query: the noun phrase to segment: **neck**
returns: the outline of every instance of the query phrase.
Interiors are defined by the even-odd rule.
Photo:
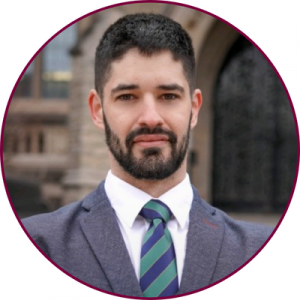
[[[131,185],[141,190],[150,195],[154,198],[158,198],[165,193],[183,181],[186,175],[186,159],[180,168],[170,176],[162,180],[143,180],[137,179],[133,177],[122,169],[119,165],[111,165],[112,174]]]

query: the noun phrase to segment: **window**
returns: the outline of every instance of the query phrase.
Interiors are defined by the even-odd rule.
[[[76,27],[73,25],[65,30],[49,43],[45,48],[43,52],[42,59],[42,98],[50,98],[61,99],[68,98],[69,94],[69,84],[72,77],[71,66],[71,58],[69,53],[70,49],[73,45],[76,38]]]
[[[34,62],[32,62],[28,67],[20,81],[15,91],[14,96],[17,97],[26,97],[24,98],[32,97],[32,81],[34,65]]]
[[[24,74],[17,87],[14,94],[14,98],[30,98],[35,100],[40,99],[50,99],[61,100],[69,98],[69,88],[72,77],[72,61],[70,53],[70,50],[76,41],[77,35],[77,24],[74,24],[65,30],[57,36],[43,49],[29,66]]]

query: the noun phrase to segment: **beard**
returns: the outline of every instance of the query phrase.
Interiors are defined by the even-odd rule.
[[[103,112],[103,117],[105,128],[106,144],[116,160],[123,169],[132,176],[137,179],[144,180],[161,180],[170,176],[179,169],[185,159],[189,143],[191,116],[190,117],[186,133],[182,138],[180,142],[178,142],[178,137],[174,132],[158,127],[151,129],[148,127],[141,127],[129,133],[125,140],[125,149],[121,144],[121,140],[111,129]],[[149,134],[162,134],[168,136],[168,140],[171,149],[168,157],[164,156],[160,147],[152,147],[144,149],[141,152],[142,157],[138,158],[133,154],[134,139],[140,135],[146,135]]]

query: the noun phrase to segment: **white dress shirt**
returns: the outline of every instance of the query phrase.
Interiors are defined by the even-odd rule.
[[[178,278],[180,285],[182,274],[186,249],[186,241],[189,223],[189,214],[193,198],[193,193],[188,173],[182,182],[158,198],[155,198],[139,189],[129,184],[115,176],[109,170],[105,183],[105,190],[113,208],[117,216],[118,223],[134,268],[139,281],[140,265],[140,256],[143,238],[149,226],[149,222],[139,215],[140,211],[145,204],[152,199],[158,199],[166,204],[172,212],[173,216],[167,224],[169,230],[173,240],[176,255]]]

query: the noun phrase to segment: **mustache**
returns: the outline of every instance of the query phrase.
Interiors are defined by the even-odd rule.
[[[173,132],[169,130],[164,129],[160,127],[155,127],[152,129],[151,129],[148,127],[141,127],[129,133],[126,138],[125,143],[127,148],[128,148],[132,145],[133,141],[137,136],[141,135],[145,135],[162,134],[168,136],[169,142],[172,144],[176,144],[177,142],[177,135]]]

